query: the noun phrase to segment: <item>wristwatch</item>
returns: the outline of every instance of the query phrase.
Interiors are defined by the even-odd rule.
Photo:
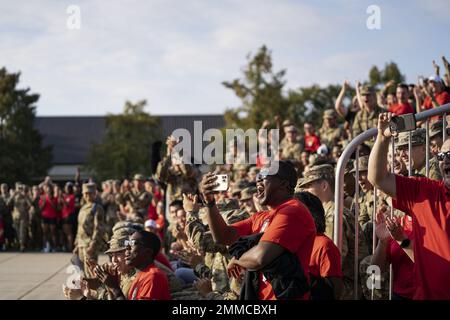
[[[211,208],[216,205],[216,201],[214,200],[210,202],[204,201],[204,205],[209,208]]]
[[[402,240],[401,245],[400,243],[401,248],[407,248],[409,247],[411,242],[409,238],[405,238],[407,239]]]

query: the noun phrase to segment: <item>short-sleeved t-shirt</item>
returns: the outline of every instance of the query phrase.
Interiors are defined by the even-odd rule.
[[[401,103],[394,104],[390,106],[388,111],[397,115],[401,115],[405,114],[414,113],[414,109],[413,109],[412,105],[407,102],[408,103],[400,104]]]
[[[260,240],[274,243],[279,245],[297,256],[302,267],[306,277],[309,278],[309,263],[316,233],[315,224],[309,211],[298,199],[291,199],[268,211],[263,211],[256,214],[245,220],[236,223],[232,225],[241,237],[262,232],[264,233]],[[273,300],[277,299],[270,284],[261,271],[259,285],[259,299],[264,300]],[[307,293],[304,297],[299,297],[299,299],[310,297]]]
[[[414,279],[414,263],[397,242],[392,238],[389,239],[389,244],[386,249],[386,258],[388,262],[392,264],[393,274],[393,292],[396,294],[409,299],[413,298],[416,289]],[[412,224],[412,217],[407,215],[401,218],[401,224],[405,233],[409,239],[413,239]]]
[[[42,210],[42,217],[44,218],[53,219],[58,218],[58,213],[56,209],[57,207],[57,199],[55,198],[51,198],[47,195],[46,195],[42,198],[40,198],[39,202],[39,206],[45,205],[44,206]]]
[[[320,140],[318,136],[314,135],[305,135],[304,138],[304,150],[313,153],[317,151],[317,150],[320,146]]]
[[[75,195],[73,194],[66,194],[68,195],[64,195],[64,204],[62,210],[62,218],[66,218],[70,216],[75,210]]]
[[[314,245],[312,250],[310,262],[309,266],[309,270],[310,274],[316,277],[320,277],[324,278],[329,277],[336,277],[340,278],[343,277],[341,263],[341,255],[337,247],[329,237],[323,234],[318,234],[315,238]]]
[[[442,93],[436,94],[435,95],[435,99],[439,106],[449,103],[450,103],[450,95],[445,91],[440,92]],[[432,109],[434,106],[432,100],[430,96],[427,96],[424,101],[422,105],[422,109]],[[431,118],[432,121],[437,120],[442,116],[435,116]]]
[[[450,299],[450,190],[446,188],[443,182],[419,177],[405,177],[396,175],[396,199],[392,199],[394,207],[412,216],[414,247],[414,258],[415,262],[414,274],[416,289],[413,299]]]
[[[129,292],[128,300],[170,300],[171,298],[169,291],[169,285],[167,277],[162,271],[153,264],[150,264],[147,268],[139,272],[131,285]]]

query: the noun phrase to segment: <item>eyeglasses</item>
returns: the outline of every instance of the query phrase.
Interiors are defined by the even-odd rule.
[[[261,169],[259,173],[256,176],[256,181],[263,180],[267,178],[268,175],[269,177],[269,169],[265,168],[263,169]]]
[[[134,239],[129,239],[131,240],[124,240],[124,244],[126,247],[129,246],[135,246],[136,244],[140,244],[139,243],[138,241]]]
[[[445,158],[450,159],[450,151],[446,151],[448,152],[441,152],[437,154],[437,160],[439,161],[443,161],[444,159]]]

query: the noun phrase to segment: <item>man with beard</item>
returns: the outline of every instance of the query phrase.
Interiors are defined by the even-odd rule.
[[[296,185],[297,175],[294,167],[291,163],[284,161],[273,161],[270,167],[266,167],[260,173],[257,180],[257,193],[261,205],[267,205],[270,210],[257,213],[247,219],[230,225],[226,224],[217,207],[214,200],[214,188],[218,185],[216,181],[217,177],[211,173],[206,174],[202,179],[201,188],[205,202],[206,217],[214,240],[218,243],[226,245],[231,245],[240,237],[264,232],[258,243],[237,259],[233,258],[228,265],[228,272],[238,279],[244,270],[258,271],[258,286],[257,297],[261,300],[273,300],[277,299],[271,284],[260,270],[272,262],[281,255],[287,251],[295,255],[299,262],[305,275],[309,280],[309,263],[316,232],[314,222],[308,209],[298,200],[293,198],[294,189]],[[308,298],[308,294],[296,297],[297,299]]]
[[[443,178],[440,182],[423,177],[406,177],[390,173],[387,169],[387,155],[390,143],[391,133],[389,129],[389,123],[392,117],[392,113],[384,113],[379,115],[378,126],[378,135],[373,149],[370,156],[368,178],[376,186],[385,193],[393,198],[393,206],[411,216],[413,225],[414,257],[414,279],[417,287],[413,299],[450,299],[450,261],[450,232],[447,224],[450,219],[450,140],[445,141],[438,156],[439,165]],[[408,240],[400,246],[405,247],[409,245]]]
[[[112,281],[108,285],[111,297],[116,300],[170,300],[169,285],[167,277],[160,269],[155,266],[154,260],[160,249],[161,243],[157,235],[146,231],[135,231],[126,243],[125,259],[127,265],[138,270],[136,277],[133,281],[126,298],[120,288],[118,281]]]

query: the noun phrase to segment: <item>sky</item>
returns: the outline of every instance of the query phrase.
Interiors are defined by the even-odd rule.
[[[220,83],[241,77],[248,53],[254,53],[264,44],[271,50],[275,70],[286,69],[287,90],[315,84],[325,85],[366,79],[371,65],[382,67],[386,62],[393,61],[397,63],[409,82],[417,82],[417,75],[432,75],[432,59],[440,63],[442,54],[450,60],[450,0],[412,1],[343,0],[339,1],[231,0],[176,1],[168,0],[101,0],[78,1],[55,0],[17,1],[0,0],[0,66],[6,67],[9,72],[21,72],[21,86],[41,95],[36,108],[38,116],[77,115],[102,115],[121,112],[125,101],[148,100],[146,110],[154,115],[185,114],[221,114],[227,108],[239,107],[240,101]],[[369,29],[366,24],[373,11],[366,13],[370,5],[376,5],[380,10],[380,29]],[[70,10],[72,5],[79,9],[80,20],[76,20],[77,14]],[[79,21],[79,29],[73,27],[75,21]]]

